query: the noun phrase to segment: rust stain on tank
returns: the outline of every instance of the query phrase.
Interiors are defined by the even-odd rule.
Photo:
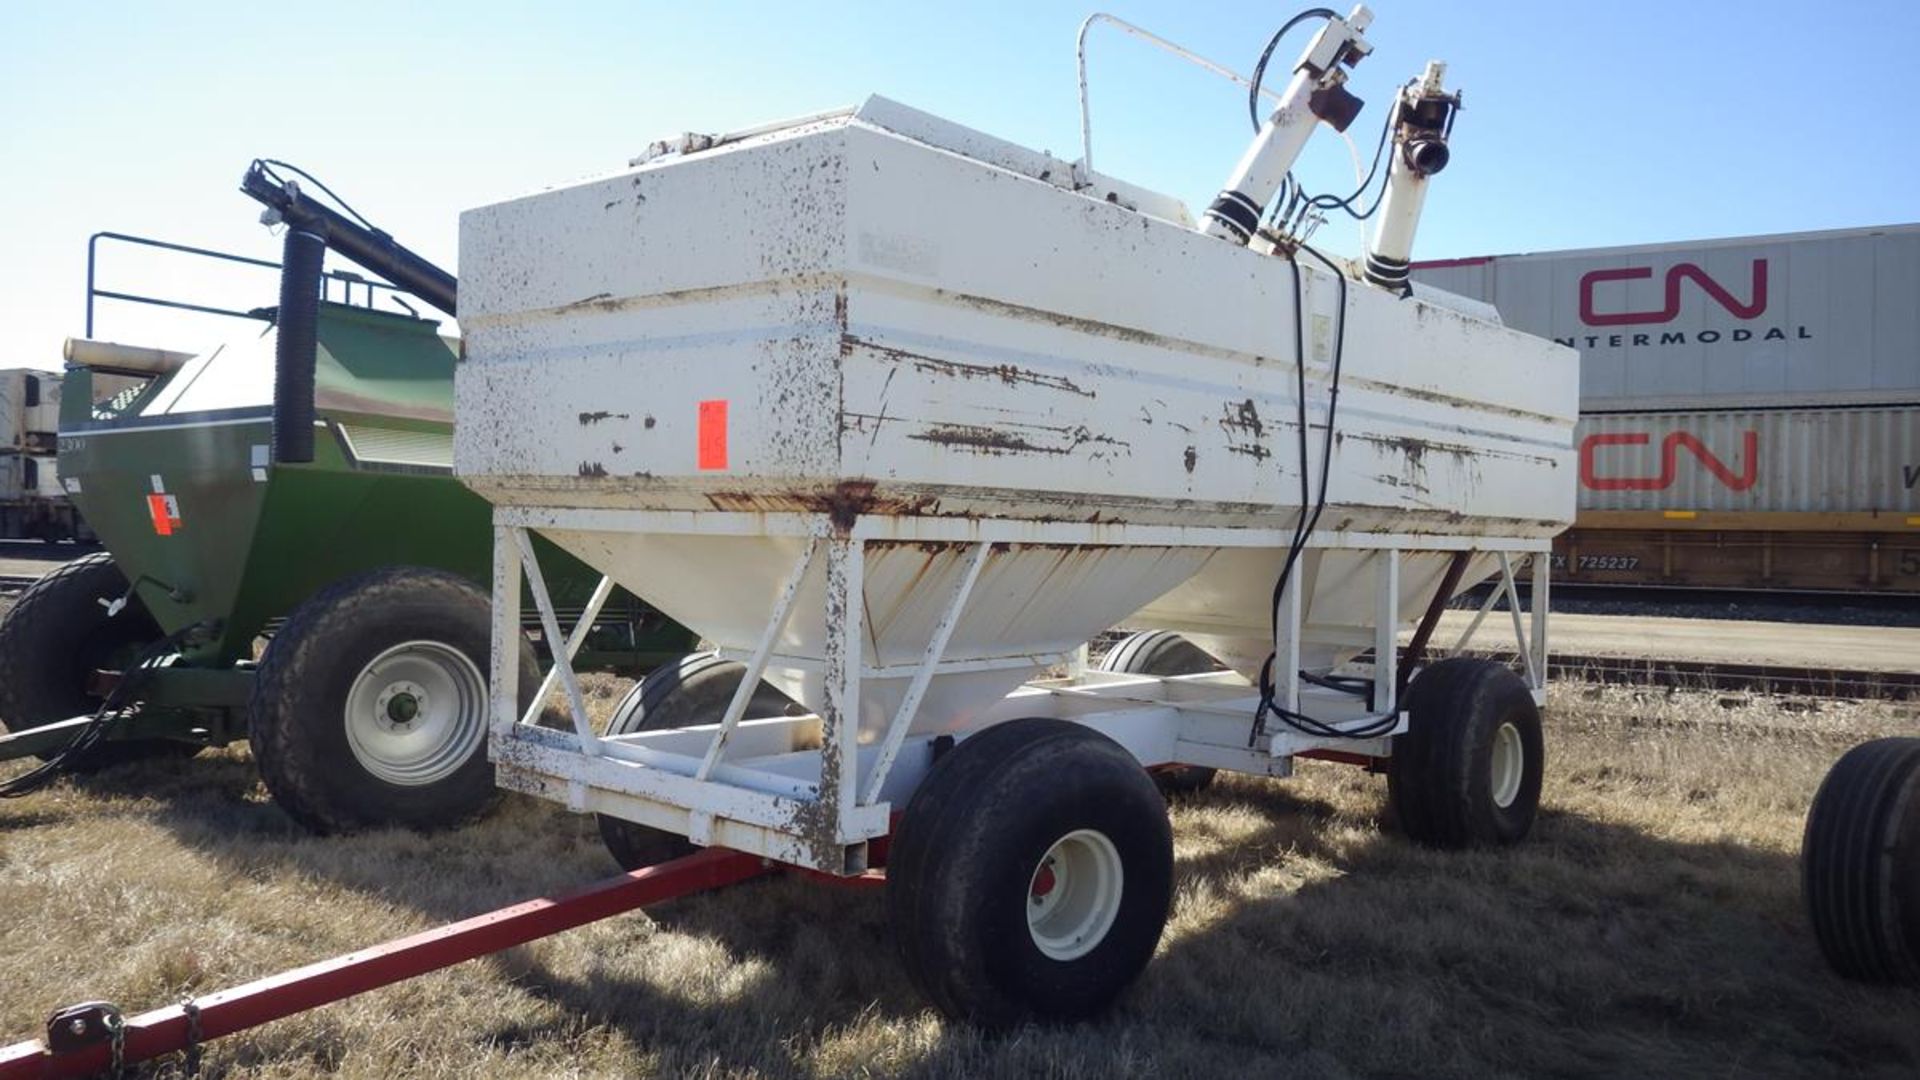
[[[578,467],[578,476],[585,478],[603,478],[608,475],[607,471],[601,463],[595,462],[582,462]]]
[[[1249,433],[1257,438],[1264,435],[1265,425],[1258,413],[1254,401],[1250,398],[1243,401],[1226,403],[1224,414],[1218,423],[1227,430]]]
[[[578,414],[578,420],[581,426],[587,426],[610,419],[630,419],[629,413],[617,413],[606,411],[586,411]]]
[[[1062,391],[1088,398],[1096,397],[1095,393],[1064,377],[1029,370],[1010,363],[987,365],[929,356],[847,335],[842,340],[842,354],[847,355],[854,346],[872,351],[887,361],[910,365],[916,370],[930,374],[965,379],[995,379],[1009,386],[1031,386]]]
[[[827,489],[808,489],[779,492],[709,492],[705,496],[714,509],[731,512],[762,513],[820,513],[828,515],[836,528],[848,529],[862,514],[879,514],[889,516],[921,516],[938,511],[938,499],[933,496],[906,498],[876,494],[877,482],[870,480],[847,480]]]
[[[1083,425],[1057,427],[1037,426],[1030,429],[1034,434],[1059,437],[1065,440],[1065,445],[1041,445],[1026,433],[981,425],[963,424],[936,424],[923,431],[911,434],[909,438],[987,454],[1032,453],[1059,455],[1068,454],[1089,443],[1110,445],[1130,449],[1132,444],[1108,436],[1096,435]]]

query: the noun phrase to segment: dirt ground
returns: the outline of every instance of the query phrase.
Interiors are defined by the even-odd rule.
[[[1441,854],[1410,847],[1385,824],[1384,781],[1341,765],[1306,763],[1290,782],[1230,778],[1176,807],[1177,909],[1153,966],[1106,1021],[988,1038],[924,1009],[895,962],[880,895],[773,878],[604,922],[212,1044],[203,1071],[208,1076],[1226,1076],[1914,1076],[1920,1069],[1920,994],[1849,985],[1828,973],[1802,920],[1795,862],[1806,805],[1828,765],[1857,740],[1920,729],[1920,708],[1561,686],[1548,708],[1549,771],[1543,815],[1527,844],[1493,853]],[[447,835],[388,833],[324,840],[304,835],[266,799],[242,747],[176,765],[125,768],[0,805],[0,1038],[33,1036],[52,1006],[98,996],[138,1011],[613,872],[589,820],[512,796],[486,821]],[[609,710],[622,686],[604,677],[591,683],[598,710]]]

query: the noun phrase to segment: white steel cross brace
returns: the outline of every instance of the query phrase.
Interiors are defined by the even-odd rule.
[[[577,656],[614,587],[612,579],[603,574],[589,599],[574,629],[565,642],[565,656],[569,662]],[[559,666],[556,662],[547,672],[533,700],[520,716],[519,723],[534,724],[544,709],[545,703],[559,679]]]
[[[768,625],[747,664],[745,673],[730,701],[705,755],[695,774],[696,780],[708,780],[722,756],[727,741],[742,719],[764,672],[777,640],[788,624],[799,588],[814,560],[820,542],[818,536],[809,538],[800,556],[785,582]]]
[[[510,526],[508,531],[520,554],[522,566],[539,612],[544,636],[549,643],[564,643],[568,640],[560,632],[557,619],[544,578],[525,529]],[[602,753],[601,741],[593,731],[567,647],[562,644],[560,648],[553,648],[553,667],[549,675],[557,674],[569,701],[575,733],[583,753],[596,756]]]
[[[917,669],[891,722],[870,773],[859,805],[872,805],[878,801],[882,788],[931,679],[942,657],[968,598],[988,557],[991,545],[983,542],[971,545],[965,570],[954,588]]]

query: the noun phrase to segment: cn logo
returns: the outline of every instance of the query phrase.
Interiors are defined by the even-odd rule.
[[[1580,318],[1588,326],[1661,324],[1673,321],[1680,313],[1681,282],[1689,279],[1725,309],[1741,319],[1753,319],[1762,314],[1767,305],[1768,260],[1755,258],[1752,262],[1750,299],[1743,303],[1694,263],[1679,263],[1667,270],[1664,281],[1664,304],[1659,310],[1601,312],[1595,302],[1595,286],[1603,282],[1639,280],[1654,276],[1651,266],[1591,271],[1580,279]]]
[[[1643,432],[1588,435],[1580,444],[1580,480],[1585,489],[1600,491],[1656,491],[1669,489],[1677,479],[1679,451],[1684,448],[1724,486],[1736,492],[1744,492],[1755,484],[1757,477],[1757,432],[1748,429],[1744,434],[1741,470],[1737,473],[1707,448],[1701,440],[1688,432],[1672,432],[1662,439],[1659,472],[1654,475],[1601,475],[1596,460],[1598,448],[1610,446],[1646,446],[1651,436]]]

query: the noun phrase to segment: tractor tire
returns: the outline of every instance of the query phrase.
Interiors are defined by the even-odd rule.
[[[0,722],[13,733],[96,711],[103,699],[88,690],[95,670],[119,668],[138,659],[141,653],[165,635],[137,596],[116,615],[109,616],[105,604],[128,593],[128,581],[108,553],[98,552],[73,560],[52,571],[24,591],[0,625]],[[80,772],[148,758],[190,758],[202,748],[197,744],[167,739],[105,741],[67,766]]]
[[[1856,746],[1837,762],[1820,786],[1810,810],[1802,843],[1803,898],[1820,948],[1835,971],[1848,979],[1885,984],[1920,985],[1920,738],[1884,738]]]
[[[745,674],[745,666],[707,651],[688,655],[655,668],[622,699],[606,732],[609,736],[719,722]],[[609,852],[624,870],[633,871],[694,852],[695,846],[683,836],[607,815],[596,815],[600,834]],[[763,682],[748,704],[745,720],[793,714],[799,707],[776,688]]]
[[[1544,747],[1539,712],[1524,681],[1504,665],[1485,660],[1453,657],[1428,667],[1413,680],[1404,706],[1409,714],[1409,731],[1395,737],[1388,769],[1390,802],[1401,828],[1412,840],[1429,847],[1456,849],[1516,843],[1528,833],[1537,813],[1544,768]]]
[[[962,741],[941,757],[913,796],[895,832],[888,860],[886,900],[896,942],[910,977],[936,1007],[952,1018],[999,1030],[1028,1022],[1072,1022],[1099,1014],[1144,970],[1165,927],[1172,896],[1172,839],[1164,800],[1132,754],[1102,734],[1066,721],[1031,718],[1001,723]]]
[[[392,825],[427,831],[457,825],[477,815],[495,799],[493,768],[486,755],[489,702],[487,669],[491,652],[491,608],[488,594],[463,577],[437,569],[394,565],[331,583],[300,605],[270,642],[258,672],[249,711],[249,739],[263,779],[277,803],[301,825],[321,835]],[[529,641],[520,637],[519,698],[523,708],[538,691],[541,671]]]
[[[1098,669],[1104,671],[1165,677],[1201,673],[1221,668],[1214,658],[1177,633],[1164,630],[1138,632],[1116,644],[1102,659]],[[1195,794],[1207,788],[1216,777],[1216,770],[1209,767],[1180,765],[1153,770],[1152,776],[1164,795],[1171,798]]]

